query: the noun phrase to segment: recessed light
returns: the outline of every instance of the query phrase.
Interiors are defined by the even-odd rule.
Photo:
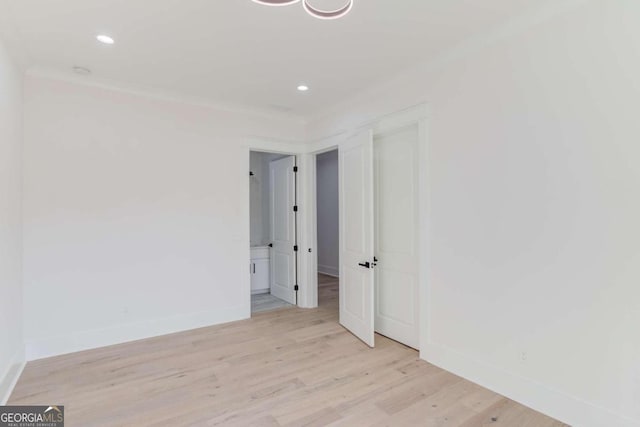
[[[91,74],[91,70],[87,68],[79,66],[74,66],[73,69],[73,71],[77,74],[85,76]]]
[[[101,35],[103,34],[96,36],[96,39],[101,42],[105,44],[109,44],[110,45],[115,43],[114,39],[112,37],[105,35]]]
[[[305,92],[309,90],[309,87],[306,85],[300,84],[297,88],[298,91]]]

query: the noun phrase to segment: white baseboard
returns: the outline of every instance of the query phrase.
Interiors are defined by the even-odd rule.
[[[219,309],[214,311],[197,313],[120,325],[104,329],[76,332],[72,334],[33,340],[27,340],[25,348],[26,354],[26,360],[30,361],[55,356],[128,342],[230,322],[250,318],[251,311],[250,304],[226,309]]]
[[[638,427],[638,422],[606,409],[592,404],[578,398],[550,388],[540,383],[505,371],[499,368],[470,358],[448,347],[431,343],[427,345],[420,353],[420,357],[428,362],[511,399],[535,410],[573,426],[588,427],[614,426],[619,427]]]
[[[6,371],[2,377],[0,377],[0,405],[6,405],[7,402],[26,364],[25,353],[24,346],[20,346],[11,360]]]
[[[336,267],[329,266],[325,265],[318,265],[317,272],[323,274],[328,275],[334,277],[339,277],[339,269]]]

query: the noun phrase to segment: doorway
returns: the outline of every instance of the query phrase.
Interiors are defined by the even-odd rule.
[[[337,318],[339,289],[339,191],[339,158],[337,148],[330,151],[316,155],[316,217],[318,288],[318,304],[321,308],[334,311]]]
[[[374,331],[416,349],[419,348],[419,235],[419,186],[418,125],[408,127],[376,135],[373,140],[374,174],[374,250],[375,276]]]
[[[381,119],[372,125],[337,141],[338,151],[339,181],[339,323],[369,346],[374,347],[376,334],[380,334],[413,348],[420,349],[422,340],[426,341],[427,297],[426,237],[428,220],[427,201],[427,162],[426,107],[419,106]],[[326,271],[322,258],[317,257],[318,272]],[[315,170],[316,180],[321,179],[321,170]],[[315,152],[316,161],[325,152]],[[317,239],[322,239],[319,225]],[[317,224],[322,220],[318,215]]]
[[[251,278],[251,301],[252,313],[290,307],[297,304],[297,201],[296,157],[291,155],[251,151],[250,156],[250,255],[249,271]]]
[[[318,278],[317,157],[332,150],[338,149],[339,236],[338,265],[339,280],[333,283],[339,323],[371,347],[375,346],[375,334],[380,333],[414,348],[424,349],[429,339],[428,320],[429,301],[427,237],[429,221],[428,194],[427,105],[421,104],[367,123],[354,130],[332,136],[315,143],[312,149],[295,147],[289,144],[258,140],[250,150],[260,152],[283,149],[273,159],[294,156],[294,212],[301,216],[293,215],[295,245],[294,254],[294,271],[286,288],[294,287],[295,305],[304,308],[316,308],[322,288],[317,283],[326,284],[327,275]],[[319,271],[330,272],[323,261]],[[274,262],[269,251],[268,265]]]

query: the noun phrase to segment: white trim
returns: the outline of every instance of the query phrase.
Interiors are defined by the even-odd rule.
[[[6,405],[23,371],[26,364],[24,345],[21,345],[12,358],[6,371],[2,377],[0,377],[0,405]]]
[[[299,155],[307,152],[307,147],[304,143],[293,141],[285,141],[276,139],[250,136],[244,138],[244,144],[248,151],[256,151],[273,153],[291,155]]]
[[[439,367],[505,396],[524,405],[570,425],[585,427],[600,427],[605,426],[628,427],[638,427],[638,422],[607,410],[529,379],[515,375],[495,366],[476,360],[471,359],[460,353],[448,347],[434,343],[429,343],[421,354],[421,358]]]
[[[379,135],[384,134],[417,124],[421,121],[426,120],[429,114],[428,108],[426,104],[419,104],[393,113],[384,115],[369,123],[365,123],[362,127],[369,127],[373,129],[374,135]]]
[[[299,290],[298,306],[304,308],[312,308],[317,307],[317,265],[316,240],[316,194],[315,179],[316,167],[315,156],[311,154],[303,154],[299,157],[298,190],[298,203],[299,209],[298,214],[299,247],[300,247],[298,268]]]
[[[430,184],[429,180],[430,168],[429,157],[428,153],[429,149],[428,124],[428,111],[426,107],[423,111],[425,116],[418,120],[418,154],[420,166],[418,170],[419,199],[418,203],[420,227],[419,234],[419,268],[418,272],[419,288],[419,350],[421,355],[430,341],[432,323],[430,319],[431,307],[431,293],[429,279],[429,272],[430,264],[429,260],[430,252],[429,244],[430,214]]]
[[[307,282],[301,289],[305,298],[303,308],[314,308],[318,307],[318,287],[317,274],[319,271],[317,251],[317,201],[316,197],[317,189],[316,159],[317,155],[337,149],[340,143],[346,138],[346,134],[342,133],[316,142],[312,144],[310,153],[304,156],[307,160],[307,167],[302,171],[305,181],[305,185],[307,196],[305,199],[307,209],[302,211],[302,215],[305,226],[306,233],[305,248],[311,249],[310,253],[307,249],[306,266],[306,272]]]
[[[26,342],[26,357],[29,361],[113,345],[180,332],[246,319],[250,317],[250,306],[243,305],[237,307],[218,309],[210,311],[191,314],[125,324],[103,329],[78,332],[62,336],[57,336]]]
[[[300,249],[298,253],[298,283],[299,287],[298,302],[298,307],[309,308],[307,304],[309,287],[308,280],[309,261],[307,256],[302,255],[308,252],[304,249],[308,246],[307,237],[305,207],[309,196],[308,185],[305,180],[310,168],[306,145],[302,143],[278,140],[273,138],[251,137],[246,137],[243,144],[245,152],[246,169],[247,173],[250,169],[250,152],[256,151],[296,156],[296,161],[300,171],[297,177],[298,223],[298,245]],[[250,182],[247,178],[245,189],[246,208],[243,209],[246,228],[243,240],[246,244],[248,261],[250,257]],[[251,306],[251,297],[250,272],[245,272],[240,280],[243,293],[246,297],[246,303]]]
[[[337,134],[312,142],[307,145],[308,149],[307,153],[311,153],[315,155],[321,154],[336,149],[344,141],[348,138],[349,132],[342,132]]]
[[[320,270],[317,260],[317,227],[315,192],[316,188],[315,157],[319,154],[336,149],[353,134],[366,129],[372,129],[375,138],[380,135],[417,124],[419,128],[419,139],[420,165],[427,165],[420,168],[420,225],[421,229],[420,244],[420,259],[426,259],[427,244],[428,214],[427,202],[428,198],[428,169],[427,154],[428,150],[427,129],[427,122],[429,115],[429,109],[427,104],[418,104],[402,110],[380,116],[373,120],[365,121],[352,128],[313,142],[309,144],[308,152],[313,158],[313,167],[308,168],[305,176],[307,193],[314,196],[307,200],[308,212],[303,214],[308,222],[307,228],[309,248],[313,248],[314,252],[309,258],[308,285],[301,288],[307,297],[304,307],[309,308],[314,308],[318,306],[317,295],[317,274]],[[421,316],[420,321],[420,336],[428,335],[428,304],[424,302],[429,293],[426,268],[421,262],[420,279]],[[421,347],[425,344],[421,341]]]
[[[322,265],[319,264],[317,270],[318,273],[338,278],[339,276],[339,268],[337,267],[332,266]]]

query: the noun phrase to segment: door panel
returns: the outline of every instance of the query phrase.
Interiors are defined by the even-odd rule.
[[[345,183],[345,194],[353,195],[345,201],[345,218],[344,225],[346,250],[350,252],[359,253],[364,253],[366,249],[367,238],[366,221],[363,221],[363,215],[366,209],[365,204],[365,194],[362,187],[363,182],[366,178],[364,169],[366,168],[366,160],[363,156],[364,147],[356,147],[344,153],[343,162],[348,167],[349,171],[347,179]]]
[[[419,347],[418,284],[418,233],[419,227],[418,202],[418,126],[413,126],[376,138],[374,143],[375,209],[375,221],[376,239],[375,254],[378,259],[376,277],[375,331],[414,348]]]
[[[271,191],[270,202],[271,226],[271,239],[272,247],[270,257],[270,282],[271,294],[291,304],[295,304],[295,254],[294,250],[295,240],[295,214],[292,209],[295,204],[295,192],[294,175],[295,157],[291,156],[278,160],[272,161],[269,166],[270,174],[270,187]]]
[[[366,278],[355,269],[347,269],[345,273],[345,279],[346,283],[349,283],[349,286],[345,286],[345,302],[344,309],[349,315],[354,317],[360,321],[364,321],[365,309],[365,300],[361,297],[364,295],[366,283]]]
[[[377,298],[377,317],[401,323],[409,327],[413,325],[415,313],[413,304],[407,304],[407,301],[413,301],[416,284],[413,274],[404,273],[399,271],[386,268],[380,268],[377,272],[377,284],[384,284],[391,283],[395,286],[379,286]]]
[[[374,270],[359,265],[373,260],[374,239],[373,206],[373,144],[371,130],[354,136],[339,148],[340,190],[340,276],[340,323],[369,346],[374,347]]]

